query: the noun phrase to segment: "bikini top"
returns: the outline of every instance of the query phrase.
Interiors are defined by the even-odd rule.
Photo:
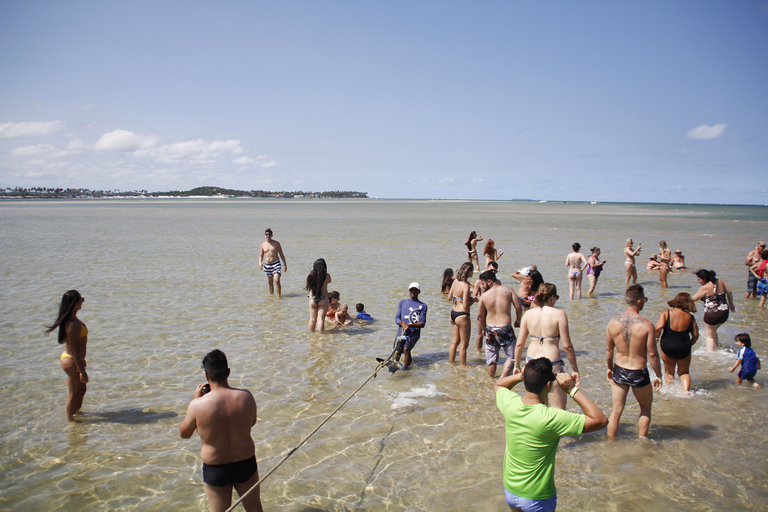
[[[87,336],[88,334],[88,330],[85,324],[81,323],[81,327],[79,335],[79,338],[82,338]],[[65,341],[69,341],[66,339],[65,337]]]
[[[559,336],[537,336],[529,335],[529,337],[534,339],[538,339],[540,344],[543,344],[544,340],[547,339],[558,339],[561,337]]]

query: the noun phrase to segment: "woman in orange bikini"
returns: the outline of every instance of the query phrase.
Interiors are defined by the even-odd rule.
[[[68,377],[68,399],[66,409],[67,416],[70,421],[74,421],[75,414],[80,412],[87,386],[88,378],[86,371],[86,350],[88,330],[85,324],[77,318],[77,313],[82,307],[84,299],[77,290],[70,290],[63,295],[57,320],[46,330],[47,334],[58,328],[58,342],[66,346],[60,357],[61,366]]]

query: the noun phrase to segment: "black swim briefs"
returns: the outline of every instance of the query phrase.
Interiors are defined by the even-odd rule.
[[[207,484],[214,487],[223,487],[237,483],[243,483],[248,481],[257,471],[257,464],[255,455],[247,459],[237,462],[218,465],[211,465],[203,463],[202,470],[203,481]]]
[[[627,385],[631,387],[642,388],[651,384],[649,373],[646,368],[636,370],[626,369],[617,365],[614,365],[613,372],[613,380],[616,384],[623,385]]]

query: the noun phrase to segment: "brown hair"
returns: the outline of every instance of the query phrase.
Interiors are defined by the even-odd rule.
[[[628,287],[625,293],[625,299],[627,304],[630,305],[634,304],[644,297],[644,290],[642,285],[635,284]]]
[[[534,299],[536,306],[543,307],[546,303],[552,296],[557,295],[557,290],[555,285],[551,283],[542,283],[538,288],[535,294]]]
[[[458,281],[465,282],[467,281],[468,275],[469,273],[474,271],[474,267],[472,263],[468,262],[464,262],[459,269],[456,274],[456,278]]]
[[[692,313],[697,311],[696,306],[689,293],[684,292],[680,292],[672,300],[668,301],[668,305],[673,308],[677,308],[687,312]]]
[[[492,238],[487,240],[484,251],[484,255],[487,255],[493,257],[495,252],[495,243]]]

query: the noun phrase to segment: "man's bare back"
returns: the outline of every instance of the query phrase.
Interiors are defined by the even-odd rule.
[[[628,310],[628,311],[612,319],[607,326],[607,338],[609,337],[616,351],[615,364],[628,369],[642,369],[647,367],[648,357],[648,341],[654,343],[655,329],[650,321],[635,312]]]
[[[222,464],[244,460],[254,455],[255,447],[250,432],[257,419],[256,401],[248,390],[212,385],[210,392],[195,399],[190,403],[185,420],[181,428],[195,427],[202,440],[201,458],[205,464]]]
[[[248,390],[229,387],[227,379],[230,373],[225,354],[219,350],[213,350],[204,357],[203,363],[206,373],[207,385],[197,385],[193,399],[188,407],[186,415],[179,428],[180,436],[185,439],[190,438],[196,429],[202,440],[201,457],[203,461],[202,472],[205,492],[212,510],[216,512],[222,512],[230,507],[233,488],[242,497],[245,493],[242,503],[247,512],[260,512],[262,508],[260,500],[259,477],[254,444],[250,431],[257,420],[257,407],[253,396]]]

